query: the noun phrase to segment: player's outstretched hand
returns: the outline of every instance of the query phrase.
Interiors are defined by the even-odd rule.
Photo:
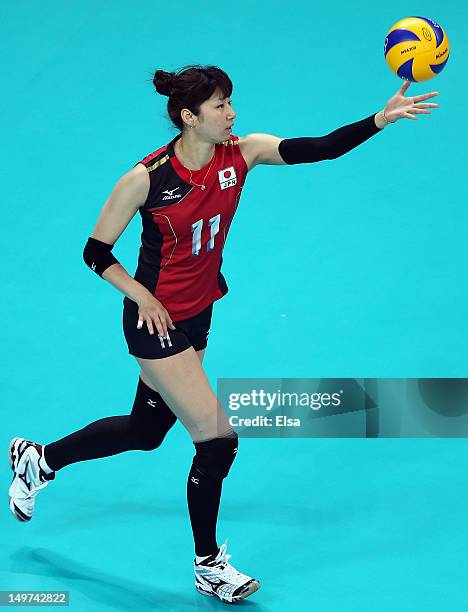
[[[139,310],[139,316],[137,325],[137,329],[141,329],[144,322],[146,322],[149,332],[152,336],[154,333],[153,322],[156,327],[160,337],[165,338],[167,335],[167,328],[176,329],[168,312],[161,303],[149,293],[141,297],[138,302]]]
[[[427,108],[435,108],[439,106],[438,104],[430,103],[421,104],[421,102],[439,95],[439,92],[433,92],[419,95],[412,97],[405,97],[404,94],[410,86],[411,81],[405,81],[401,87],[391,99],[387,103],[385,107],[385,115],[390,123],[393,123],[400,119],[405,118],[417,120],[416,114],[432,114]]]

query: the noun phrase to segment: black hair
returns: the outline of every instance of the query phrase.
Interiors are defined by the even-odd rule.
[[[188,108],[194,115],[198,116],[200,112],[200,106],[205,100],[209,99],[217,88],[221,90],[223,97],[227,98],[231,96],[233,87],[232,82],[227,74],[217,66],[188,65],[182,68],[177,72],[166,72],[162,70],[157,70],[154,75],[153,82],[157,93],[169,97],[167,108],[169,117],[175,127],[181,131],[185,128],[181,116],[181,109]]]

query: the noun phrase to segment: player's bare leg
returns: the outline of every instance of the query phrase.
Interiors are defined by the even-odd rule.
[[[238,438],[230,426],[228,418],[211,387],[195,350],[191,347],[181,353],[161,359],[148,359],[136,358],[145,377],[161,395],[167,404],[189,432],[196,449],[187,484],[187,495],[196,553],[194,564],[195,586],[200,593],[211,596],[216,596],[225,602],[234,603],[249,596],[260,587],[259,581],[238,571],[228,562],[231,555],[226,553],[226,542],[219,548],[216,541],[216,525],[223,480],[227,475],[236,455]]]

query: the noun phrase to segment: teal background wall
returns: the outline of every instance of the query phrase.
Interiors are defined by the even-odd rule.
[[[466,57],[465,4],[458,2],[345,3],[265,2],[143,3],[79,1],[5,4],[1,28],[2,204],[2,413],[0,441],[5,449],[13,434],[46,443],[104,416],[129,412],[137,385],[138,367],[127,351],[121,328],[122,295],[87,269],[80,255],[101,208],[118,178],[144,156],[175,136],[165,116],[166,99],[155,94],[150,80],[155,69],[175,70],[188,63],[218,64],[234,81],[235,133],[266,132],[282,137],[319,136],[378,111],[401,85],[383,60],[385,32],[399,19],[412,14],[434,18],[448,33],[452,50],[446,69],[432,82],[411,85],[408,95],[437,90],[440,107],[432,115],[398,122],[340,159],[295,167],[256,167],[249,176],[226,246],[223,269],[231,292],[216,304],[205,367],[213,387],[218,377],[466,377],[467,283]],[[221,543],[227,537],[235,566],[262,579],[262,589],[248,601],[259,610],[413,610],[464,609],[467,562],[463,544],[467,495],[464,440],[242,440],[236,467],[225,484],[218,535]],[[28,526],[14,522],[5,503],[1,511],[0,589],[69,589],[72,610],[121,609],[202,609],[223,605],[201,597],[192,586],[192,539],[185,502],[185,482],[194,449],[188,436],[178,424],[161,449],[151,455],[137,452],[66,468],[40,496],[36,515]],[[130,273],[135,272],[141,227],[136,216],[115,247],[116,256]],[[10,474],[6,461],[0,471],[6,497]]]

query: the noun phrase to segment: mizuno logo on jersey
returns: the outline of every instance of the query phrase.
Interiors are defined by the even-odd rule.
[[[235,170],[233,166],[231,166],[219,171],[218,172],[218,176],[221,190],[231,187],[237,184],[237,178]]]
[[[178,194],[174,195],[174,192],[180,188],[178,187],[175,188],[171,190],[166,190],[162,193],[164,194],[168,194],[162,198],[163,201],[167,200],[180,198],[182,197],[181,194]]]

